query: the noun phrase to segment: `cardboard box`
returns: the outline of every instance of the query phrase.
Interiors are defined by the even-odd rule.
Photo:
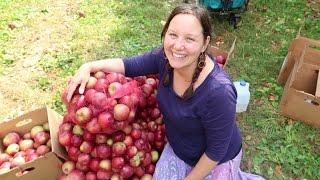
[[[278,76],[277,81],[280,84],[285,85],[286,82],[291,73],[295,63],[300,59],[302,52],[305,48],[307,46],[313,45],[318,46],[320,46],[320,40],[315,40],[300,36],[300,32],[297,36],[291,43],[287,54],[282,65],[280,72]]]
[[[299,120],[316,127],[320,127],[320,98],[316,96],[316,92],[318,81],[320,65],[320,50],[315,49],[309,46],[307,46],[302,52],[301,58],[295,64],[291,74],[286,83],[283,95],[280,104],[280,112],[281,114],[294,119]]]
[[[226,69],[226,67],[228,63],[229,59],[230,59],[234,52],[235,47],[236,39],[235,39],[232,44],[229,50],[230,51],[226,51],[222,50],[215,46],[210,46],[208,49],[208,54],[214,57],[217,57],[215,56],[221,55],[226,58],[225,64],[223,65],[223,69]]]
[[[62,163],[62,159],[67,159],[67,155],[64,149],[60,145],[58,141],[58,132],[59,126],[62,122],[62,116],[53,110],[46,107],[44,108],[38,109],[25,114],[15,119],[0,124],[0,139],[2,140],[5,135],[10,132],[14,131],[23,134],[30,131],[32,127],[43,124],[49,122],[52,151],[32,161],[26,163],[18,167],[12,169],[8,172],[4,174],[0,175],[0,180],[12,180],[16,179],[23,180],[47,180],[51,179],[53,180],[57,179],[58,175],[62,174],[61,167]],[[17,178],[17,174],[20,174],[25,171],[29,171],[27,173]],[[0,150],[4,152],[4,148],[0,142]]]

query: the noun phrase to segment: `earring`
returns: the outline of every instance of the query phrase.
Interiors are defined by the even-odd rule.
[[[202,69],[203,68],[204,68],[206,64],[205,59],[205,54],[206,53],[202,52],[199,57],[198,64],[198,68]]]

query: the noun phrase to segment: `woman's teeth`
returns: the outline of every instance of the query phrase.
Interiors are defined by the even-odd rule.
[[[173,56],[177,58],[181,58],[185,57],[185,55],[177,54],[173,53]]]

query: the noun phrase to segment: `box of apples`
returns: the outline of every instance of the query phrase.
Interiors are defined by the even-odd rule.
[[[216,61],[218,65],[224,69],[226,69],[228,62],[232,55],[234,51],[236,40],[237,39],[235,39],[232,44],[229,50],[230,51],[225,51],[215,46],[210,46],[208,49],[208,54],[212,57],[213,57],[215,61]]]
[[[27,113],[10,121],[6,122],[0,124],[0,141],[1,139],[0,148],[0,180],[6,180],[19,179],[23,180],[40,179],[48,179],[52,178],[55,179],[61,172],[62,159],[66,159],[66,154],[64,149],[59,144],[57,136],[58,128],[62,121],[62,117],[56,112],[46,107],[45,107]]]

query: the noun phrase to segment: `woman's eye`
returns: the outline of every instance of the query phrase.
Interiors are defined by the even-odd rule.
[[[187,41],[192,42],[194,42],[196,40],[192,38],[187,38]]]
[[[169,33],[169,36],[173,37],[177,37],[177,35],[172,33]]]

